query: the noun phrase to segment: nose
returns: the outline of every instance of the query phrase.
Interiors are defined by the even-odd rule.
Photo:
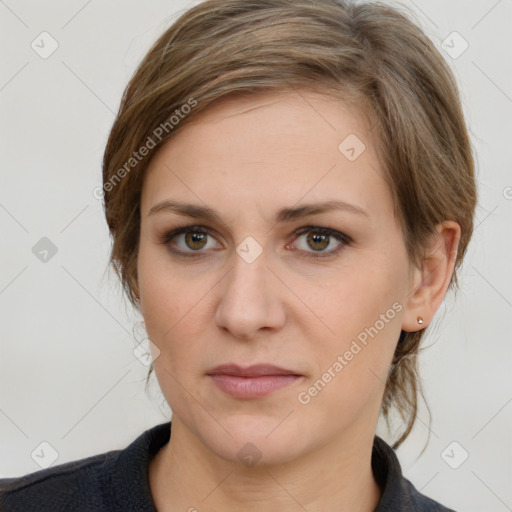
[[[284,304],[280,295],[284,293],[283,285],[270,269],[264,252],[254,261],[250,263],[244,260],[236,251],[233,255],[233,267],[221,281],[220,288],[221,299],[216,310],[215,319],[217,326],[230,332],[232,336],[238,339],[249,340],[257,337],[260,330],[280,330],[286,321],[286,313]]]

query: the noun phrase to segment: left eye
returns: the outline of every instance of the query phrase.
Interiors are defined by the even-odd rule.
[[[322,257],[334,254],[343,248],[343,246],[349,243],[349,237],[337,231],[325,228],[313,227],[309,227],[297,233],[298,236],[296,240],[300,240],[305,234],[306,236],[302,239],[304,243],[298,245],[298,249],[308,253],[308,256],[317,257]],[[333,239],[338,243],[330,250],[325,250],[329,247],[333,245]],[[311,252],[308,248],[313,249]],[[297,244],[295,240],[294,245]]]

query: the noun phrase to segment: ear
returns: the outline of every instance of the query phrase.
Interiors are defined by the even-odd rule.
[[[437,234],[433,236],[425,257],[420,267],[414,267],[412,271],[410,292],[406,300],[406,306],[401,329],[408,332],[414,332],[425,328],[432,320],[443,300],[451,280],[454,271],[460,237],[460,225],[453,221],[445,221],[436,226]],[[419,318],[423,319],[423,323],[418,323]]]

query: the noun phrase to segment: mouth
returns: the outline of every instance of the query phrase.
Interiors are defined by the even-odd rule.
[[[219,389],[230,396],[248,399],[264,397],[280,389],[302,380],[304,376],[292,370],[287,369],[268,364],[260,364],[244,368],[234,364],[219,365],[206,374]]]

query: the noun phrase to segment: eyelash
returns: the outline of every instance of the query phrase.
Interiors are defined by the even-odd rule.
[[[298,237],[309,232],[314,232],[318,234],[327,235],[334,238],[341,243],[335,249],[325,252],[317,252],[301,251],[306,253],[306,258],[326,258],[331,257],[337,254],[347,245],[353,240],[347,235],[336,230],[328,228],[316,226],[306,226],[295,231],[294,235]],[[189,257],[201,257],[206,255],[200,251],[184,251],[179,249],[171,248],[170,243],[173,238],[182,233],[192,233],[209,235],[214,238],[210,229],[203,226],[194,225],[196,226],[187,226],[178,228],[166,233],[161,241],[162,244],[167,246],[171,252],[180,256]]]

